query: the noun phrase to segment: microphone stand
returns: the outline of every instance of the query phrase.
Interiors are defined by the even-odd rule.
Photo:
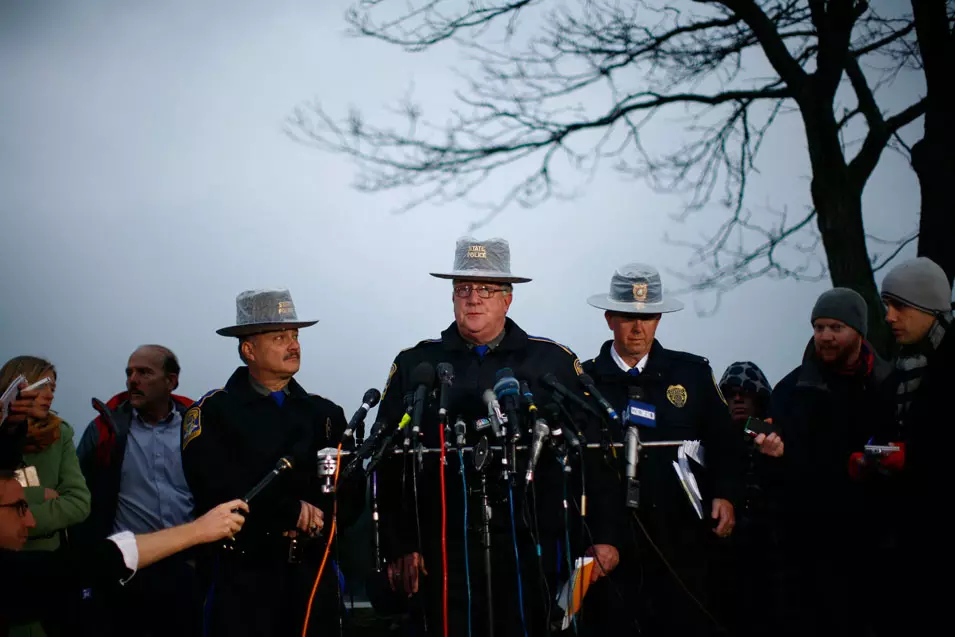
[[[481,506],[481,543],[483,551],[487,607],[486,611],[487,617],[487,637],[494,637],[494,622],[491,545],[490,519],[491,511],[487,491],[487,481],[486,470],[491,453],[487,448],[487,438],[483,436],[475,446],[472,458],[475,470],[479,473],[480,483],[479,493]]]
[[[376,572],[381,573],[382,567],[380,541],[380,530],[379,513],[377,495],[377,470],[371,475],[371,508],[374,561],[374,567]]]

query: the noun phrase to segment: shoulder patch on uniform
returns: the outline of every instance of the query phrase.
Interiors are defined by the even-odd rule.
[[[381,395],[381,399],[384,399],[394,375],[397,370],[397,362],[393,362],[390,369]]]
[[[531,336],[529,334],[528,339],[533,341],[549,343],[554,345],[558,347],[568,354],[572,356],[577,359],[576,354],[570,349],[564,345],[552,339],[547,338],[543,337]]]
[[[193,440],[201,435],[201,412],[200,407],[196,405],[187,410],[183,417],[182,450],[185,450],[188,444]]]
[[[217,393],[226,391],[223,388],[219,388],[210,391],[203,395],[192,407],[201,409],[205,400],[209,398]]]

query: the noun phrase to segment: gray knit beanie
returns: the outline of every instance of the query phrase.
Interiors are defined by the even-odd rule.
[[[929,313],[948,312],[952,306],[952,290],[948,283],[947,277],[943,269],[928,257],[919,257],[904,262],[893,268],[883,279],[881,292],[882,296],[890,298]]]
[[[852,289],[840,287],[836,287],[823,293],[818,299],[812,311],[811,318],[811,323],[815,323],[818,318],[825,318],[839,320],[855,330],[865,338],[867,331],[867,305],[862,296]]]

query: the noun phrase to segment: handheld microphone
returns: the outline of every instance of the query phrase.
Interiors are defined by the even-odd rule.
[[[274,468],[251,489],[242,499],[248,503],[270,484],[279,474],[289,469],[293,468],[293,458],[290,456],[283,456],[277,462]]]
[[[370,409],[374,408],[380,400],[381,396],[379,390],[372,388],[366,391],[362,399],[362,403],[349,422],[346,429],[343,434],[342,439],[344,441],[353,436],[355,429],[359,427],[363,422],[365,417]]]
[[[460,415],[454,425],[455,443],[456,447],[461,448],[465,447],[466,423]]]
[[[505,421],[500,405],[493,390],[488,389],[484,393],[482,397],[488,408],[488,415],[494,435],[499,438],[504,435],[502,427]]]
[[[581,409],[598,418],[602,418],[601,414],[594,409],[591,405],[586,402],[558,381],[554,373],[550,372],[541,377],[541,382],[549,387],[556,393],[568,398]]]
[[[579,381],[587,391],[598,403],[607,414],[612,421],[619,422],[619,416],[612,406],[603,396],[596,387],[593,378],[585,373],[578,376]]]
[[[530,450],[530,457],[527,470],[525,476],[525,482],[528,484],[533,481],[534,472],[536,468],[545,439],[550,435],[550,429],[546,422],[542,419],[538,419],[534,427],[533,434],[533,438]]]
[[[412,422],[411,436],[417,441],[420,431],[420,427],[423,416],[426,396],[433,386],[435,378],[435,369],[431,364],[425,361],[421,363],[413,370],[410,378],[414,391],[411,422]],[[410,444],[410,439],[406,437],[404,443],[406,447]]]
[[[454,377],[454,370],[452,364],[445,362],[441,362],[437,367],[437,374],[440,384],[439,409],[439,415],[443,423],[447,421],[448,404],[450,400],[450,392]]]
[[[520,386],[511,368],[501,368],[496,375],[497,379],[493,389],[496,396],[503,405],[511,435],[511,439],[515,442],[520,440],[521,434],[518,412],[518,406],[520,394]]]

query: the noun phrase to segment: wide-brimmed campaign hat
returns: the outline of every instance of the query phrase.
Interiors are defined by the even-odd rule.
[[[530,278],[515,276],[510,272],[510,252],[508,242],[501,238],[493,238],[485,240],[478,240],[471,237],[464,237],[457,240],[454,259],[453,271],[445,273],[431,273],[431,276],[444,279],[473,280],[483,280],[507,283],[522,283],[531,281]]]
[[[299,321],[290,293],[287,289],[274,289],[272,290],[251,290],[240,293],[236,298],[236,324],[216,331],[219,335],[236,337],[265,332],[308,327],[317,324],[317,320]]]
[[[609,294],[598,294],[590,296],[587,301],[591,305],[601,309],[630,314],[650,314],[674,312],[684,309],[683,303],[678,300],[665,297],[661,278],[657,269],[645,264],[637,263],[630,263],[618,268],[612,277]]]

